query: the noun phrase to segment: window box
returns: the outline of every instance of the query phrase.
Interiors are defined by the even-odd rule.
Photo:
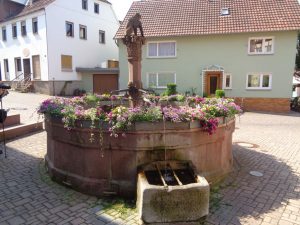
[[[274,54],[274,37],[252,37],[254,38],[249,38],[248,47],[248,54],[251,55],[255,55],[270,54]]]
[[[149,42],[147,45],[148,52],[147,55],[150,58],[175,58],[176,56],[176,42],[174,41],[171,41],[167,42]]]
[[[272,87],[272,75],[268,73],[249,73],[247,76],[246,90],[247,89],[252,90],[250,89],[257,90],[270,90]]]

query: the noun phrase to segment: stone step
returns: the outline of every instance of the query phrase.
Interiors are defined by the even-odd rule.
[[[12,115],[8,115],[4,123],[5,127],[17,125],[20,125],[20,114],[14,114]]]
[[[39,123],[33,122],[35,123],[23,124],[17,125],[15,126],[5,127],[5,136],[6,140],[8,140],[21,136],[34,132],[42,131],[43,129],[43,122],[37,122]],[[0,125],[0,141],[3,141],[3,132],[1,124]]]

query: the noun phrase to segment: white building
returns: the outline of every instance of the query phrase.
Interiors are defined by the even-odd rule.
[[[118,48],[113,38],[119,26],[119,22],[112,8],[111,3],[105,0],[27,0],[22,10],[15,15],[0,21],[0,74],[3,81],[10,81],[17,80],[24,77],[32,81],[35,91],[50,94],[58,94],[60,93],[71,94],[75,88],[82,88],[82,73],[76,72],[76,68],[87,68],[104,67],[107,60],[118,58]],[[18,1],[18,5],[23,1]]]

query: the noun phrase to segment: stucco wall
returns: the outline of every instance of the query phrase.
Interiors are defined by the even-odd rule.
[[[49,79],[62,80],[80,80],[81,76],[75,72],[75,67],[99,67],[102,63],[108,59],[118,59],[118,48],[113,39],[113,37],[119,27],[119,23],[112,9],[111,5],[100,1],[88,0],[88,11],[82,9],[82,1],[58,0],[47,7],[46,11],[48,36],[49,53]],[[61,69],[61,55],[72,55],[73,61],[73,70],[69,72],[63,72]],[[65,25],[66,21],[74,23],[74,37],[67,37]],[[87,27],[87,40],[81,40],[79,37],[79,24]],[[99,44],[99,30],[105,31],[106,39],[106,44]],[[94,2],[99,3],[99,14],[94,14]]]
[[[176,78],[177,88],[179,92],[190,91],[191,88],[196,88],[197,94],[202,94],[202,70],[211,65],[218,65],[223,67],[226,73],[232,74],[232,90],[226,90],[226,96],[231,97],[255,97],[278,98],[287,98],[291,97],[292,91],[292,77],[294,68],[296,51],[295,51],[297,31],[291,31],[289,32],[246,33],[244,34],[220,35],[213,35],[188,37],[148,38],[147,41],[177,41],[177,54],[176,58],[163,58],[157,59],[147,58],[147,49],[146,44],[143,48],[142,75],[142,79],[145,89],[147,85],[146,73],[150,72],[176,72]],[[248,41],[250,37],[269,37],[272,36],[275,38],[275,43],[274,54],[270,55],[248,55]],[[272,74],[272,90],[246,90],[246,84],[247,74],[252,72],[263,72]],[[128,82],[128,66],[125,47],[120,41],[120,88],[126,87]]]

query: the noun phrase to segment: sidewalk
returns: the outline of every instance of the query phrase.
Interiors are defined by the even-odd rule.
[[[16,114],[20,114],[21,118],[21,123],[26,124],[32,122],[37,122],[38,120],[38,115],[36,112],[36,110],[41,102],[46,99],[52,97],[50,96],[41,94],[29,93],[22,93],[11,91],[9,91],[9,94],[3,98],[3,108],[7,110],[8,108],[9,110],[8,115]]]

